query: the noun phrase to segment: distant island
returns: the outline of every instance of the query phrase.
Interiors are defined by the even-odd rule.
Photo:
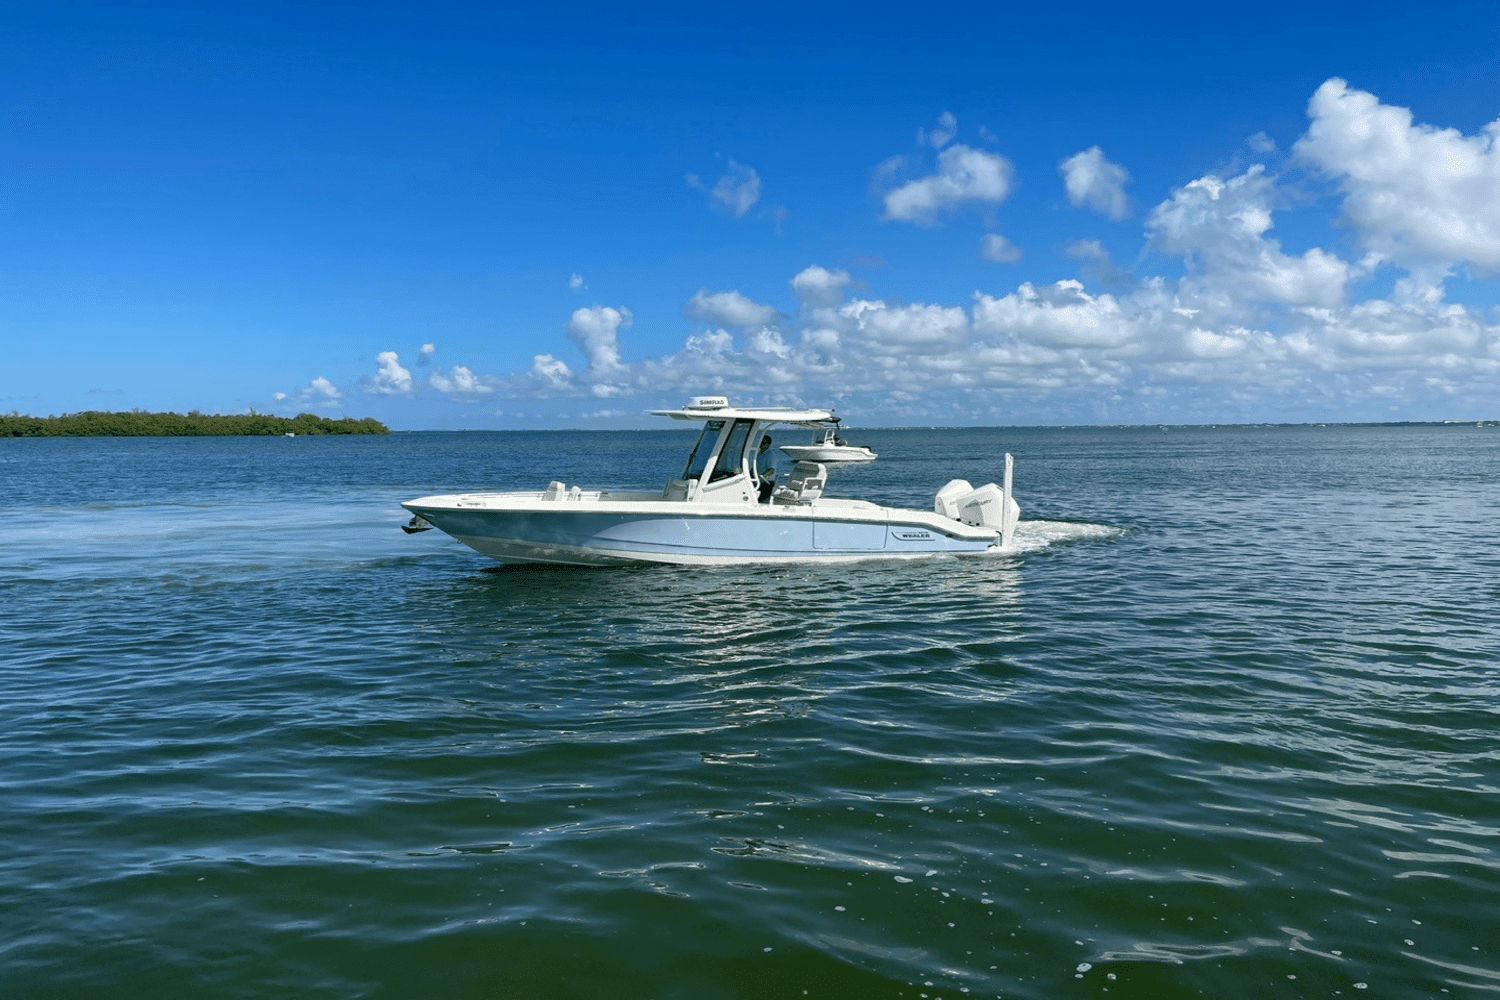
[[[252,412],[248,414],[205,414],[195,410],[185,414],[133,410],[128,412],[86,411],[58,416],[34,417],[15,414],[0,417],[0,437],[95,436],[295,436],[310,435],[388,434],[390,429],[373,418],[349,418],[331,419],[305,413],[290,418]]]

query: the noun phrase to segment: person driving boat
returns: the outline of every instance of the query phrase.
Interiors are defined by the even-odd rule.
[[[775,487],[777,475],[777,468],[776,453],[771,450],[772,440],[771,435],[765,435],[760,439],[758,455],[756,461],[756,472],[760,482],[759,491],[759,500],[762,504],[768,501]]]

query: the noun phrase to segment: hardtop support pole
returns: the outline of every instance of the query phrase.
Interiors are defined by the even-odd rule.
[[[1006,453],[1003,482],[1002,521],[1001,543],[1002,547],[1008,548],[1011,544],[1016,525],[1013,512],[1012,497],[1013,471],[1014,460],[1012,453]]]

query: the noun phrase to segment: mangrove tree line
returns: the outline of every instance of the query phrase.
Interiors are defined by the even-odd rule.
[[[89,436],[234,436],[269,435],[387,434],[387,426],[372,418],[350,418],[330,419],[305,412],[289,418],[253,412],[246,414],[205,414],[195,410],[185,414],[133,410],[126,412],[87,411],[48,417],[23,416],[15,413],[0,417],[0,437]]]

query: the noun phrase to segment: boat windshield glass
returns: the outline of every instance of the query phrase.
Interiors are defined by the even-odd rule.
[[[753,422],[749,420],[736,420],[733,425],[718,456],[710,481],[717,481],[740,473],[742,469],[742,461],[745,447]]]
[[[690,455],[682,477],[686,480],[698,479],[704,472],[719,432],[723,428],[725,420],[707,421]]]

